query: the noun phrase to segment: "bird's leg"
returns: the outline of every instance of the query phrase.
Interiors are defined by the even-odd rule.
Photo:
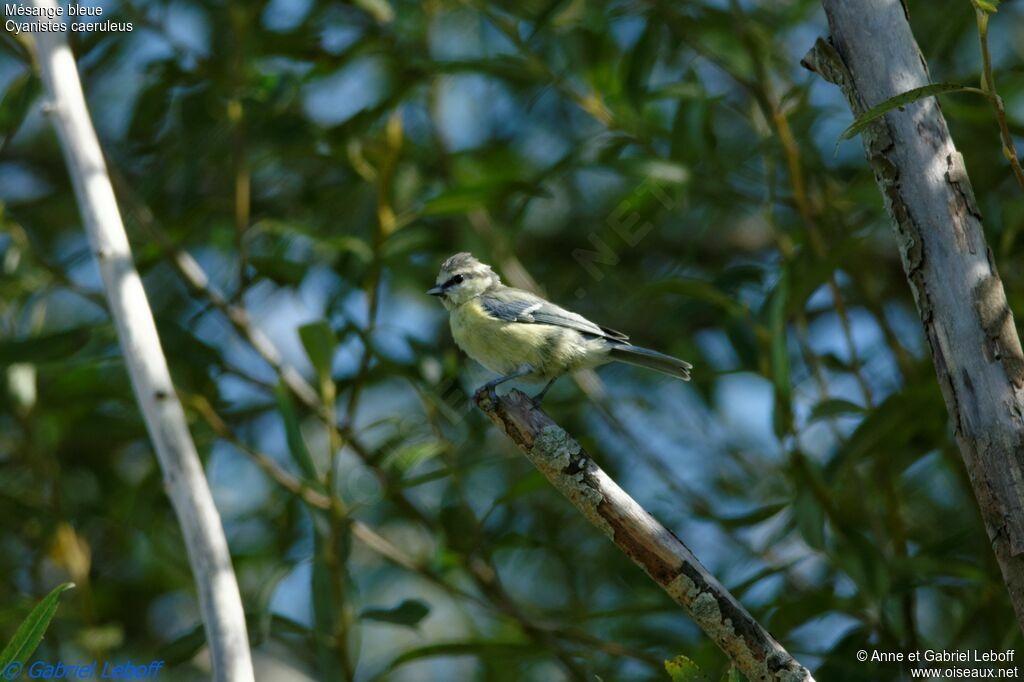
[[[539,407],[548,391],[558,378],[557,376],[548,381],[548,382],[542,390],[535,396],[532,399],[534,406]]]
[[[525,376],[533,372],[533,368],[528,365],[524,365],[511,374],[500,377],[487,383],[480,387],[477,392],[481,390],[486,390],[492,402],[497,402],[497,397],[495,387],[505,382]]]

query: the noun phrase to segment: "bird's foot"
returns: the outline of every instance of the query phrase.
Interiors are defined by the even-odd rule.
[[[501,382],[496,380],[484,384],[474,391],[474,396],[479,396],[485,393],[492,404],[497,404],[497,399],[496,386]]]
[[[540,408],[543,401],[548,391],[554,383],[556,379],[551,379],[539,393],[531,398],[532,403],[535,408]]]
[[[500,377],[492,381],[485,384],[476,390],[476,394],[486,391],[487,394],[492,403],[497,403],[496,386],[508,381],[519,378],[531,373],[533,371],[530,366],[524,365],[512,374]]]

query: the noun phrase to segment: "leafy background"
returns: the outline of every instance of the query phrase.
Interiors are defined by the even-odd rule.
[[[827,33],[821,8],[810,0],[663,2],[359,0],[351,4],[305,0],[105,2],[103,19],[133,22],[133,32],[77,34],[74,46],[137,259],[227,532],[247,611],[260,679],[663,680],[665,660],[683,653],[716,677],[728,662],[668,598],[565,503],[467,401],[488,375],[456,351],[441,307],[424,295],[445,255],[469,249],[506,277],[696,366],[690,385],[621,365],[557,384],[546,406],[631,493],[677,534],[819,680],[901,679],[899,666],[857,664],[857,649],[1008,648],[1022,644],[946,416],[882,204],[857,140],[835,143],[852,116],[837,90],[797,66],[816,37]],[[188,563],[129,384],[61,156],[21,40],[0,34],[0,368],[0,638],[7,637],[37,600],[62,581],[75,580],[36,659],[168,659],[167,679],[202,679],[209,671]],[[1024,304],[1024,199],[1003,158],[991,109],[981,97],[953,93],[941,103],[968,167],[1013,310]],[[935,81],[978,84],[982,62],[969,1],[908,1],[912,24]],[[1024,134],[1024,7],[1005,1],[990,22],[993,58],[1012,133]],[[245,313],[314,388],[304,402],[223,314],[228,304]],[[184,252],[195,258],[224,300],[189,287],[178,266]]]

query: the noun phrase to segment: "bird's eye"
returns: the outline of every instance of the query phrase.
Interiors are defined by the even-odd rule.
[[[452,278],[454,283],[458,284],[462,283],[465,279],[463,275],[459,274],[457,275],[456,275]]]

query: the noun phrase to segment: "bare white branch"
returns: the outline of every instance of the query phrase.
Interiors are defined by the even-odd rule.
[[[181,406],[173,385],[141,279],[136,269],[104,159],[87,107],[75,62],[64,31],[40,31],[35,34],[36,61],[50,99],[48,111],[61,143],[90,244],[99,265],[109,309],[114,319],[133,388],[164,474],[165,485],[181,526],[199,595],[201,609],[213,662],[215,679],[233,682],[254,679],[244,612],[223,529]],[[36,8],[51,9],[57,6],[53,0],[32,0]]]

